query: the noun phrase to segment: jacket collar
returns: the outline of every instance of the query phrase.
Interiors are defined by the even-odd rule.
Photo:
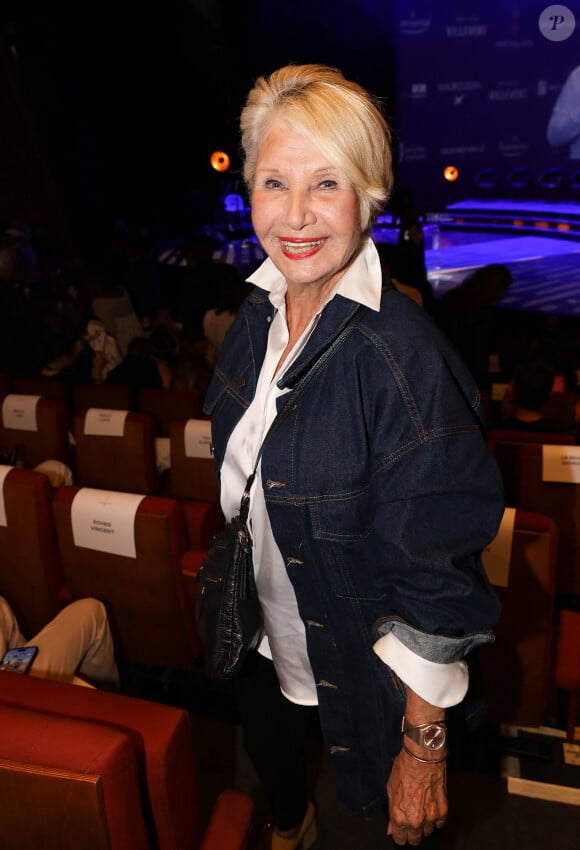
[[[379,255],[371,238],[367,237],[363,242],[362,247],[353,263],[347,271],[340,279],[330,296],[329,301],[338,295],[342,296],[378,312],[380,308],[382,277]],[[270,258],[268,258],[247,280],[269,293],[269,300],[277,308],[285,296],[287,285],[283,276],[278,270]]]

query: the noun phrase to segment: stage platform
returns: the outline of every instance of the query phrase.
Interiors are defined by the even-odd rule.
[[[513,284],[499,306],[510,309],[580,317],[580,203],[506,200],[491,201],[467,199],[450,205],[441,213],[430,214],[424,228],[426,267],[435,298],[458,285],[474,270],[490,263],[504,263],[513,274]],[[376,241],[395,241],[397,233],[385,216],[372,231]]]

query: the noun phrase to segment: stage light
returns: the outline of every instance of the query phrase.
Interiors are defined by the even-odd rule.
[[[443,172],[443,178],[449,182],[453,182],[458,179],[459,173],[458,169],[454,166],[447,166]]]
[[[230,166],[230,159],[226,152],[220,151],[216,151],[211,154],[210,160],[210,164],[215,170],[219,172],[223,172],[228,170]]]

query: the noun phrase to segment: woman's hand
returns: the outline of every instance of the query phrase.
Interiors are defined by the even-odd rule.
[[[387,834],[392,836],[396,845],[417,845],[437,828],[444,826],[448,809],[446,787],[446,761],[431,765],[421,763],[412,758],[405,750],[401,750],[394,763],[386,788],[389,802],[389,822]]]

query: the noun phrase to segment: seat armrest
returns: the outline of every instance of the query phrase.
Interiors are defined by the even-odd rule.
[[[231,789],[227,789],[220,794],[213,808],[211,817],[199,850],[243,850],[247,847],[252,827],[254,804],[250,796],[242,792]]]

